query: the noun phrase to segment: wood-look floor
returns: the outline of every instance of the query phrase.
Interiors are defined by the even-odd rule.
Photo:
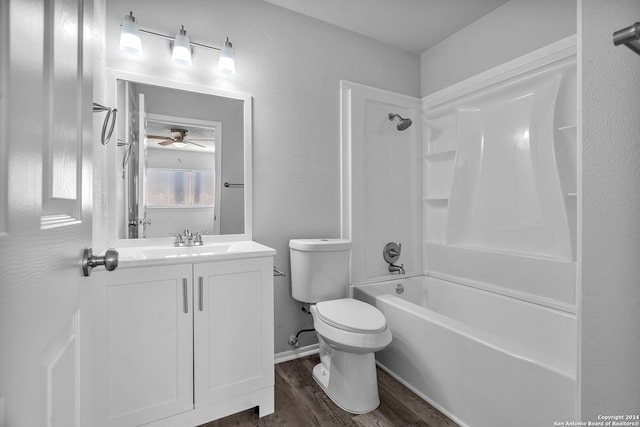
[[[384,371],[378,368],[377,372],[381,404],[377,409],[367,414],[353,415],[339,408],[328,398],[312,378],[312,369],[319,361],[317,354],[275,365],[275,413],[259,419],[256,408],[246,411],[206,424],[200,427],[262,426],[269,427],[291,426],[295,427],[318,426],[402,427],[409,426],[425,426],[436,427],[457,425],[436,409],[413,393]]]

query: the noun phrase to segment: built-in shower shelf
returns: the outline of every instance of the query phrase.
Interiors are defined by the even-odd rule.
[[[564,196],[569,197],[577,197],[577,193],[570,192],[572,193],[568,193]]]

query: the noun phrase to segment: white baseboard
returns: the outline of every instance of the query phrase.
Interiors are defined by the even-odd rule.
[[[319,349],[318,344],[314,344],[292,350],[282,352],[274,355],[274,360],[275,364],[277,364],[291,360],[299,358],[318,353]]]

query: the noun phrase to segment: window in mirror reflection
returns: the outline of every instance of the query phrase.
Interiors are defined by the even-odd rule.
[[[207,171],[192,171],[193,193],[192,206],[198,206],[205,207],[214,206],[215,196],[215,173]]]
[[[216,150],[221,140],[221,123],[212,121],[206,124],[201,120],[195,125],[193,120],[147,113],[144,129],[145,156],[139,160],[139,169],[143,176],[143,198],[139,202],[148,223],[145,229],[146,237],[162,237],[169,233],[187,229],[207,233],[215,233],[220,228],[217,219],[219,217],[220,183],[217,182],[220,150]]]
[[[146,195],[147,207],[208,207],[213,208],[215,199],[215,174],[213,171],[195,170],[176,170],[160,168],[148,168],[147,173],[147,191]]]

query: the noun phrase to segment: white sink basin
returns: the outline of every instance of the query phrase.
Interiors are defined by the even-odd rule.
[[[173,247],[152,247],[136,248],[136,257],[143,259],[148,259],[186,257],[195,257],[228,253],[232,245],[228,244],[221,245],[209,245],[195,246]]]
[[[239,242],[219,243],[206,243],[201,246],[186,246],[182,247],[160,246],[149,246],[127,247],[117,248],[119,255],[119,267],[131,267],[149,265],[169,264],[212,261],[224,259],[246,258],[275,255],[275,250],[255,242],[251,241],[237,241]]]

